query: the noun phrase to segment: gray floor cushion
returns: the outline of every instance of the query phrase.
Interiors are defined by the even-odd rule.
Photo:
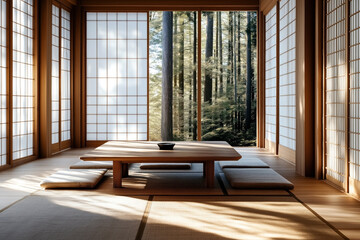
[[[191,163],[143,163],[140,165],[140,169],[190,169],[191,167]]]
[[[55,173],[51,175],[45,179],[40,183],[40,186],[46,189],[51,188],[94,188],[102,178],[107,171],[107,169],[71,169],[69,170],[62,170]]]
[[[221,168],[269,168],[269,165],[262,161],[262,160],[255,158],[251,158],[253,159],[242,159],[235,161],[219,161],[219,164]]]
[[[70,166],[70,169],[113,169],[113,162],[111,161],[80,161]]]
[[[222,170],[230,184],[234,188],[249,189],[292,189],[294,188],[293,184],[279,174],[273,170],[269,168],[226,168]]]

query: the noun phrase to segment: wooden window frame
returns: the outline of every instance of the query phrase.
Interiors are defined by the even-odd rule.
[[[73,47],[72,40],[73,42],[72,25],[72,21],[71,6],[69,6],[68,2],[64,1],[53,0],[51,4],[59,8],[59,47],[58,45],[59,51],[58,50],[59,58],[59,115],[59,127],[58,131],[59,137],[58,142],[53,144],[52,141],[52,136],[48,140],[51,145],[51,153],[53,154],[70,148],[72,144],[73,126],[72,122],[73,120],[73,109],[72,104],[73,94],[73,56],[72,58]],[[61,65],[62,59],[61,55],[62,41],[62,9],[67,10],[70,14],[70,139],[65,141],[61,141],[62,127],[61,129],[62,120],[61,115],[62,117],[62,113],[61,105],[62,107],[61,90],[61,72],[62,70]],[[52,117],[51,115],[50,128],[52,130]],[[52,111],[52,99],[50,95],[51,109]],[[50,78],[50,87],[51,89],[52,83]],[[52,70],[52,64],[50,64],[51,68],[50,73]],[[51,22],[51,26],[53,26],[52,21]],[[53,15],[51,10],[51,16]],[[48,61],[52,61],[52,58],[51,59]],[[52,52],[51,55],[52,56]]]
[[[12,135],[13,129],[13,90],[12,92],[13,84],[13,65],[12,67],[13,59],[13,20],[12,22],[13,14],[13,3],[11,0],[7,0],[7,10],[8,14],[7,17],[8,21],[7,46],[8,54],[7,52],[8,60],[8,84],[7,88],[8,94],[8,130],[8,142],[7,140],[8,148],[8,162],[9,166],[14,167],[30,161],[34,160],[38,158],[38,148],[39,144],[38,131],[39,128],[38,123],[39,114],[38,107],[39,104],[38,99],[38,86],[37,88],[39,82],[38,77],[39,62],[38,45],[39,40],[38,37],[39,26],[38,23],[38,0],[33,0],[33,78],[34,82],[33,87],[33,110],[33,155],[13,160],[13,133]]]
[[[202,61],[201,52],[201,13],[205,11],[252,11],[256,12],[258,18],[259,12],[258,7],[212,7],[200,6],[193,7],[184,5],[180,7],[163,6],[163,7],[156,6],[156,7],[147,6],[143,7],[139,6],[135,7],[118,7],[121,5],[109,6],[93,3],[89,3],[85,7],[80,5],[77,13],[81,12],[81,18],[77,17],[77,22],[81,27],[81,41],[80,45],[81,49],[81,54],[80,58],[82,63],[81,66],[81,98],[76,100],[81,106],[81,112],[80,121],[81,131],[75,134],[81,136],[74,136],[79,142],[75,145],[82,147],[96,147],[106,142],[107,141],[87,141],[86,138],[86,66],[86,14],[89,12],[146,12],[149,14],[150,11],[186,11],[197,12],[197,56],[197,141],[201,141],[201,99],[202,95],[201,82],[201,59]],[[148,90],[147,115],[148,119],[147,124],[147,140],[149,140],[149,78],[150,80],[149,71],[149,20],[148,25],[147,38],[148,42],[147,51],[148,56],[147,60],[148,62],[148,76],[147,74],[148,81],[148,85],[147,92]],[[259,45],[259,36],[257,33],[257,45]],[[257,102],[259,102],[259,94],[257,90]],[[257,79],[257,84],[259,84],[259,73]],[[259,21],[257,24],[257,30],[259,27]],[[256,128],[258,131],[259,125],[257,124]],[[79,43],[76,44],[79,48]],[[257,52],[257,57],[260,55]]]

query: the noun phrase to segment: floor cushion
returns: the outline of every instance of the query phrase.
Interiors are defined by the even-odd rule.
[[[221,168],[269,168],[269,165],[262,161],[262,160],[255,158],[251,159],[242,159],[235,161],[219,161],[219,164]]]
[[[107,171],[107,169],[70,169],[68,170],[62,170],[55,173],[51,175],[45,179],[40,183],[40,186],[46,189],[51,188],[94,188],[102,178]]]
[[[223,171],[232,188],[250,189],[293,189],[294,185],[275,171],[269,168],[227,168],[223,169]]]
[[[70,166],[70,169],[113,169],[113,162],[111,161],[80,161]]]
[[[191,167],[191,163],[143,163],[140,165],[140,169],[190,169]]]

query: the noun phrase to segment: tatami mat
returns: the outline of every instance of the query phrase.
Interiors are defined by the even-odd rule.
[[[155,197],[151,203],[151,208],[143,235],[143,239],[154,239],[158,240],[165,239],[185,239],[189,240],[194,239],[303,239],[342,239],[339,235],[293,198],[284,196],[280,197],[265,197],[263,196],[253,197],[162,197]]]
[[[4,211],[0,215],[0,239],[9,240],[17,239],[26,240],[53,240],[62,239],[91,240],[129,239],[135,239],[147,202],[148,197],[136,198],[106,195],[102,196],[82,196],[74,195],[65,197],[54,194],[46,196],[29,196]]]

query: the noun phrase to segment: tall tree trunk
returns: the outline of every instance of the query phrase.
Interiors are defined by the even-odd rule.
[[[228,42],[228,68],[227,85],[226,89],[227,91],[227,95],[229,98],[231,93],[229,92],[232,76],[232,69],[233,51],[233,43],[232,45],[233,37],[233,19],[232,17],[233,13],[229,11],[228,26],[229,37]]]
[[[179,49],[179,84],[178,99],[179,103],[178,107],[179,127],[179,135],[182,140],[184,136],[184,124],[185,126],[184,119],[184,44],[185,40],[184,23],[184,16],[181,16],[179,24],[180,27],[179,31],[180,35],[179,44],[180,44]]]
[[[216,99],[218,96],[218,87],[219,69],[219,20],[218,22],[219,16],[219,12],[216,12],[216,35],[215,40],[216,38],[215,47],[216,45],[215,49],[214,54],[215,52],[215,62],[216,60],[215,67],[215,89],[214,98]]]
[[[219,59],[220,71],[219,86],[220,84],[219,90],[219,94],[221,98],[223,94],[223,57],[222,40],[222,28],[221,11],[219,11],[218,21],[219,27]]]
[[[237,114],[238,110],[237,95],[237,72],[236,57],[237,57],[235,53],[236,53],[236,43],[237,45],[236,38],[236,15],[234,12],[233,17],[233,27],[234,31],[233,38],[233,48],[234,52],[233,61],[233,72],[234,90],[234,104],[235,108],[234,117],[234,128],[237,129]]]
[[[204,96],[204,102],[212,103],[212,74],[211,63],[211,59],[213,52],[213,13],[209,12],[207,16],[207,24],[206,31],[207,35],[206,38],[205,59],[206,63],[205,72],[205,77]]]
[[[253,70],[251,58],[251,46],[252,42],[251,37],[251,14],[249,11],[247,14],[247,52],[247,72],[246,93],[246,107],[245,126],[245,130],[249,129],[251,121],[251,97],[252,93],[251,92],[252,88]]]
[[[173,138],[172,113],[172,105],[173,89],[172,90],[173,65],[173,13],[168,11],[163,11],[162,48],[162,96],[161,135],[163,141],[171,141]]]
[[[194,15],[193,26],[194,30],[193,41],[193,85],[193,110],[194,108],[193,115],[193,140],[197,140],[197,104],[196,106],[197,100],[197,70],[196,72],[197,66],[197,20],[197,15],[196,11],[194,11]]]
[[[238,73],[238,77],[239,87],[243,86],[243,83],[241,73],[241,66],[242,68],[241,59],[241,16],[242,12],[238,12],[238,27],[237,31],[238,31],[237,35],[238,43],[238,47],[237,51],[238,57],[238,67],[237,69]],[[239,93],[238,100],[238,106],[237,119],[237,123],[238,129],[242,129],[241,126],[242,119],[241,118],[241,111],[240,106],[243,104],[241,100],[241,96],[243,93],[243,91],[240,92],[242,93]],[[242,88],[240,89],[242,90]]]
[[[179,60],[178,53],[179,55],[178,46],[178,21],[179,13],[175,12],[173,15],[173,102],[173,125],[174,133],[176,136],[179,131],[179,120],[176,116],[178,115],[177,111],[178,109],[179,102],[178,75],[178,58]]]

